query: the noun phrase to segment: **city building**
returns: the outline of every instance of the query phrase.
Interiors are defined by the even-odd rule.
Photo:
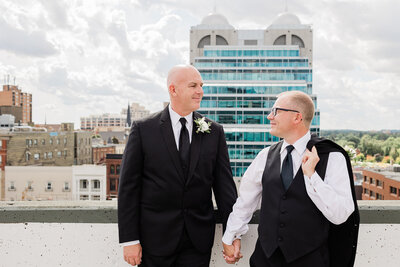
[[[267,117],[279,93],[294,90],[298,90],[309,94],[317,107],[317,99],[312,90],[313,34],[311,26],[302,24],[296,15],[286,12],[277,17],[270,26],[263,29],[247,30],[235,29],[224,16],[217,14],[212,14],[205,17],[199,25],[191,27],[190,34],[190,63],[200,71],[204,82],[204,96],[199,111],[203,115],[222,124],[225,130],[232,170],[235,177],[241,177],[256,155],[264,148],[279,140],[271,135],[269,121]],[[320,114],[317,108],[311,127],[311,132],[319,134],[320,130]]]
[[[366,169],[362,171],[364,179],[362,186],[363,188],[362,200],[400,200],[400,165],[390,167],[389,169]]]
[[[32,94],[27,93],[23,92],[19,89],[17,85],[12,85],[8,84],[3,86],[3,91],[0,92],[0,115],[5,114],[10,114],[16,117],[16,123],[32,123]]]
[[[46,166],[65,166],[87,164],[92,164],[91,132],[83,131],[74,131],[70,123],[60,125],[60,129],[65,131],[49,132],[44,128],[36,128],[27,126],[21,127],[14,127],[12,132],[8,133],[7,150],[7,160],[6,165],[11,166],[43,165]]]
[[[66,167],[54,166],[5,166],[5,196],[4,200],[9,201],[19,201],[26,200],[30,201],[39,200],[72,200],[71,188],[72,174],[72,170],[71,166]]]
[[[122,110],[121,114],[111,114],[107,113],[100,115],[91,115],[88,117],[81,117],[80,122],[81,120],[81,130],[94,130],[95,132],[114,131],[123,131],[127,125],[128,108]],[[132,103],[129,107],[129,114],[132,121],[142,118],[149,115],[149,111],[140,105],[136,103]]]
[[[6,188],[5,181],[5,168],[7,160],[7,146],[8,136],[4,136],[0,134],[0,201],[3,201],[5,198],[5,186]]]
[[[107,199],[112,199],[117,198],[118,194],[118,192],[120,168],[122,161],[122,154],[107,154],[106,156],[107,178],[107,189],[106,191]]]
[[[0,115],[0,128],[2,131],[5,127],[6,128],[9,130],[15,126],[15,116],[14,116],[10,114],[2,114],[4,115]]]
[[[72,195],[74,200],[106,200],[106,165],[81,165],[79,166],[72,166]]]
[[[116,148],[116,147],[117,146],[108,144],[106,145],[92,145],[93,163],[94,164],[98,165],[99,164],[105,164],[106,154],[115,154]]]

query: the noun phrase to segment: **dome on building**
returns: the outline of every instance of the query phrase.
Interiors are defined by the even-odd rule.
[[[297,25],[301,24],[300,20],[297,16],[292,13],[286,12],[279,14],[275,20],[273,21],[272,25]]]
[[[225,25],[230,26],[229,22],[228,21],[225,16],[221,15],[222,14],[211,13],[202,19],[201,24],[204,25]]]

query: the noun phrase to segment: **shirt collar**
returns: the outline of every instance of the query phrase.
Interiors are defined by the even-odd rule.
[[[172,108],[170,104],[168,105],[169,109],[169,112],[172,126],[176,126],[176,125],[181,122],[179,121],[182,116],[175,112]],[[184,117],[187,121],[188,126],[193,124],[193,112],[192,112]]]
[[[308,141],[311,139],[311,135],[310,132],[307,132],[304,136],[297,140],[293,145],[295,150],[301,155],[305,152]],[[281,153],[285,150],[288,145],[291,145],[284,140],[283,139],[283,143],[280,152]]]

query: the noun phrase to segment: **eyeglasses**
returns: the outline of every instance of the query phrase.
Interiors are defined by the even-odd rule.
[[[282,108],[274,107],[271,109],[270,115],[271,114],[275,117],[277,115],[277,111],[279,110],[293,112],[300,113],[300,112],[296,110]]]

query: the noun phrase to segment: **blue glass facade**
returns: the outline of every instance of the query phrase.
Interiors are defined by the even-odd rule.
[[[279,138],[272,136],[269,131],[270,123],[267,117],[279,93],[296,90],[310,94],[317,108],[317,99],[312,93],[312,69],[307,58],[301,57],[299,48],[292,46],[262,46],[258,47],[234,46],[209,46],[204,49],[203,56],[195,58],[194,66],[201,72],[204,83],[204,95],[199,112],[211,119],[221,123],[224,127],[232,170],[235,177],[241,177],[252,161],[261,150],[279,140]],[[320,116],[319,111],[317,110],[311,126],[311,131],[319,134]]]

